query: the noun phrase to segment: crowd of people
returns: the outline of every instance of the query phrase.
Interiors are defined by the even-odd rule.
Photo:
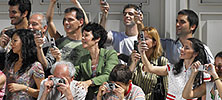
[[[2,30],[0,36],[0,100],[103,100],[189,100],[222,100],[222,51],[219,51],[214,58],[209,47],[198,39],[194,38],[193,35],[198,26],[199,20],[197,15],[193,10],[185,9],[179,11],[176,20],[176,30],[177,40],[160,38],[159,34],[156,28],[149,26],[144,26],[143,21],[143,13],[141,8],[134,4],[128,4],[123,7],[123,20],[126,32],[106,31],[106,20],[107,22],[110,7],[107,1],[100,0],[100,5],[102,16],[99,23],[89,22],[85,12],[78,0],[69,0],[73,3],[74,7],[66,8],[64,12],[63,24],[65,32],[65,36],[61,35],[53,23],[54,9],[57,0],[50,0],[49,6],[46,15],[39,13],[34,13],[30,16],[32,7],[30,0],[8,0],[9,10],[9,17],[11,21],[11,25]],[[114,49],[106,49],[107,46],[112,46]]]

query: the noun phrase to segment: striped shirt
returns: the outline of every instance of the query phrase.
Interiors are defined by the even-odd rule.
[[[153,92],[155,87],[157,83],[157,79],[159,76],[155,74],[147,72],[144,72],[142,66],[144,65],[141,63],[135,68],[137,68],[133,74],[132,80],[133,84],[137,85],[137,86],[141,87],[145,94],[146,100],[153,100],[153,97],[152,92]],[[166,93],[168,85],[167,83],[169,81],[167,80],[167,76],[164,76],[163,79],[165,91]],[[160,59],[161,63],[159,64],[163,65],[166,65],[168,61],[165,57],[161,57],[161,61]],[[158,65],[158,59],[152,59],[151,62],[152,63],[155,65]]]

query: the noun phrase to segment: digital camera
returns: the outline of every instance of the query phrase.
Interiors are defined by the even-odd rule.
[[[198,69],[196,70],[201,71],[210,71],[211,69],[209,66],[207,70],[205,67],[207,66],[204,65],[200,65]]]
[[[54,85],[52,86],[55,87],[60,87],[56,84],[59,83],[64,83],[65,85],[65,80],[63,78],[53,77],[49,79],[52,80]]]
[[[42,37],[42,34],[40,30],[33,30],[34,34],[39,35]]]
[[[115,89],[116,88],[115,83],[108,83],[104,85],[107,87],[108,91],[111,91]]]

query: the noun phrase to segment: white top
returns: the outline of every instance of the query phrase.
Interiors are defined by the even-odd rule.
[[[185,66],[182,67],[182,71],[179,74],[175,75],[174,76],[173,70],[173,66],[175,65],[171,64],[168,64],[167,66],[168,70],[167,68],[168,72],[168,91],[167,95],[166,100],[185,100],[187,99],[183,99],[182,94],[182,92],[187,82],[188,81],[192,71],[191,70],[189,67],[186,71]]]
[[[77,86],[77,85],[75,84],[79,82],[74,80],[72,82],[71,80],[70,86],[71,92],[74,100],[85,100],[86,94],[87,94],[87,90],[82,87]],[[52,89],[50,93],[49,93],[46,100],[67,100],[67,99],[64,94],[62,96],[61,94],[57,89],[53,88]],[[40,89],[39,93],[38,98],[37,100],[41,100],[40,99],[43,93],[45,87],[44,86],[44,82],[45,82],[49,79],[47,78],[41,82]]]
[[[125,34],[125,32],[119,32],[113,31],[109,31],[108,34],[108,38],[112,39],[111,40],[106,42],[106,45],[112,45],[112,46],[114,49],[115,50],[119,53],[124,54],[129,56],[134,48],[134,41],[137,41],[137,35],[135,36],[130,36],[130,37]],[[123,63],[123,61],[120,62]]]
[[[214,88],[214,82],[206,82],[206,100],[213,100],[211,97],[211,93],[210,93],[212,89]],[[214,100],[221,100],[221,98],[219,97],[218,90],[215,90],[215,94],[217,94],[216,98]],[[216,92],[217,92],[217,93]]]

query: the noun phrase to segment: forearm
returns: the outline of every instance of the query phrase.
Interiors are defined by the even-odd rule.
[[[47,21],[50,22],[52,21],[54,14],[54,6],[56,2],[50,2],[46,15]]]
[[[104,27],[105,28],[106,28],[106,24],[108,15],[108,11],[107,13],[103,12],[102,15],[101,19],[100,20],[100,25]]]
[[[193,86],[194,81],[196,76],[194,73],[192,73],[189,79],[184,88],[182,95],[183,98],[188,99],[192,99],[194,97],[192,88]]]
[[[136,62],[132,62],[129,67],[130,71],[133,72],[134,72],[134,71],[136,67]]]
[[[83,12],[85,19],[85,24],[88,24],[89,20],[88,22],[88,18],[85,11],[82,7],[80,3],[77,1],[78,2],[73,2],[73,3],[76,7],[81,9]]]
[[[48,65],[48,64],[47,60],[45,56],[42,48],[37,48],[37,55],[38,59],[43,66],[44,70],[46,70]]]
[[[219,93],[219,95],[222,99],[222,83],[220,79],[218,79],[216,78],[220,78],[219,77],[217,74],[213,75],[212,75],[214,79],[216,79],[218,80],[215,80],[215,83]]]
[[[97,100],[102,100],[102,97],[97,95]]]
[[[26,90],[25,90],[28,94],[29,95],[35,98],[37,98],[39,93],[39,89],[35,89],[30,87],[28,87],[28,91]]]
[[[46,99],[48,95],[49,94],[44,91],[42,94],[41,98],[39,99],[42,100],[46,100]]]
[[[50,2],[49,7],[46,14],[48,29],[48,33],[49,31],[50,36],[56,39],[60,37],[60,35],[56,33],[56,28],[53,22],[54,10],[54,6],[56,2]]]
[[[146,72],[150,72],[153,73],[153,65],[150,63],[145,54],[145,53],[144,51],[141,55],[141,57],[142,61],[145,66],[145,70]]]

